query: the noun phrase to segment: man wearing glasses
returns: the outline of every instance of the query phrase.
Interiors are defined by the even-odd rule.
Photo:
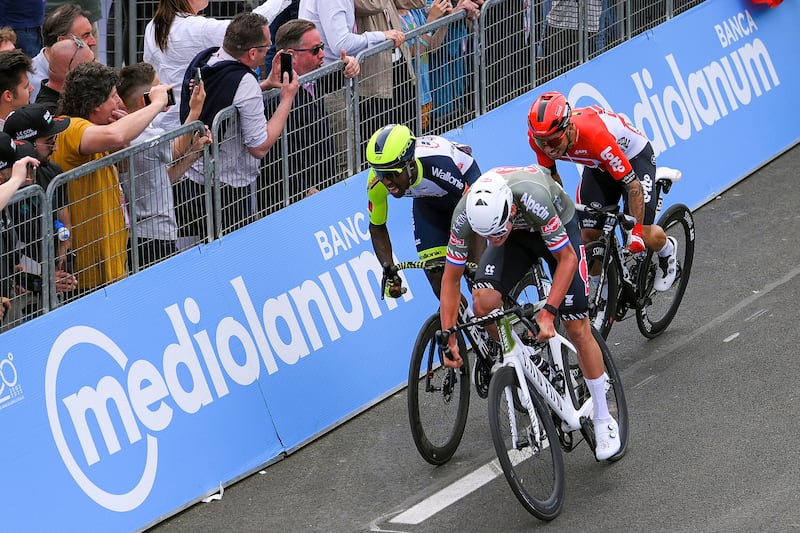
[[[572,109],[563,94],[552,90],[536,98],[528,113],[529,142],[536,155],[539,164],[550,169],[554,179],[562,183],[554,162],[558,159],[570,161],[584,166],[577,194],[578,203],[600,207],[617,204],[625,192],[624,212],[637,218],[628,247],[634,253],[644,252],[646,246],[657,253],[661,272],[654,282],[654,289],[661,291],[669,290],[676,278],[676,242],[673,237],[668,238],[662,228],[654,223],[658,200],[651,192],[655,186],[656,160],[652,146],[648,139],[625,118],[596,106]],[[583,241],[588,243],[600,238],[603,221],[581,212],[579,216]],[[595,283],[599,278],[599,271],[591,273]]]
[[[330,84],[330,79],[340,83],[341,75],[336,73],[327,78],[318,78],[311,82],[301,82],[287,124],[289,155],[288,173],[284,176],[278,149],[268,154],[263,179],[267,181],[259,186],[259,212],[269,212],[284,204],[282,194],[275,193],[283,190],[282,183],[284,179],[289,180],[289,201],[293,203],[333,183],[337,177],[336,162],[337,153],[329,117],[323,96]],[[291,54],[294,72],[301,77],[322,68],[325,47],[320,34],[313,22],[305,19],[295,19],[284,23],[276,32],[275,47]],[[343,76],[351,79],[360,73],[360,65],[356,59],[342,51],[339,58],[344,62]],[[266,104],[268,114],[272,113],[279,100],[272,97]]]
[[[33,90],[30,101],[35,101],[41,86],[42,81],[49,76],[49,70],[51,58],[51,47],[57,42],[64,40],[72,40],[79,47],[85,46],[92,47],[96,46],[97,42],[92,32],[93,28],[89,19],[90,13],[76,4],[64,4],[56,9],[46,17],[42,30],[44,47],[33,59],[33,65],[35,72],[31,78]]]
[[[407,126],[391,124],[379,129],[367,143],[366,158],[371,167],[367,181],[368,195],[369,227],[373,248],[381,265],[390,265],[386,273],[388,280],[386,290],[388,297],[399,298],[403,292],[401,279],[393,268],[394,262],[391,242],[386,224],[388,217],[388,194],[396,198],[411,197],[414,234],[419,260],[424,261],[444,257],[450,234],[451,216],[468,187],[477,180],[481,172],[469,149],[438,136],[426,136],[416,139]],[[424,271],[435,294],[439,298],[442,273]]]
[[[48,70],[48,78],[43,80],[38,93],[35,99],[35,103],[42,105],[55,115],[57,111],[58,103],[68,72],[80,64],[95,61],[94,53],[89,46],[76,38],[59,41],[50,47],[50,60]]]
[[[200,69],[206,93],[206,99],[199,119],[210,127],[218,112],[232,105],[238,109],[238,129],[225,125],[225,138],[216,140],[221,144],[218,162],[222,211],[222,231],[227,233],[248,223],[253,219],[251,186],[259,176],[260,162],[281,135],[298,88],[297,75],[281,77],[279,53],[273,62],[268,81],[272,87],[280,87],[280,102],[268,121],[266,117],[262,89],[253,69],[263,64],[266,53],[271,44],[267,19],[255,13],[240,13],[228,25],[221,48],[210,48],[199,53],[189,65],[182,88],[180,117],[183,122],[188,115],[190,88],[196,69]],[[176,203],[179,207],[179,223],[182,227],[188,217],[190,224],[203,217],[205,175],[203,171],[203,160],[199,159],[187,172],[188,179],[178,183]]]
[[[600,348],[592,333],[588,315],[588,297],[585,255],[575,214],[575,205],[562,187],[551,178],[547,169],[534,165],[526,167],[498,167],[482,175],[471,187],[468,193],[459,203],[454,212],[443,277],[440,304],[442,329],[455,326],[461,297],[460,282],[467,256],[466,244],[476,235],[487,238],[489,245],[481,256],[473,287],[473,309],[476,316],[483,316],[503,306],[503,299],[541,257],[547,262],[553,278],[547,301],[535,318],[540,329],[538,340],[543,342],[555,335],[554,321],[556,314],[560,314],[569,338],[575,346],[588,388],[594,400],[593,420],[596,443],[595,453],[598,460],[608,459],[619,451],[618,427],[608,410],[605,391],[607,378]],[[449,342],[452,358],[444,361],[446,367],[461,367],[463,363],[457,343],[457,336],[451,336]],[[496,326],[490,325],[486,330],[497,340]]]
[[[57,136],[68,128],[71,120],[67,117],[56,117],[44,107],[38,104],[31,104],[20,107],[10,114],[2,130],[16,140],[30,142],[35,150],[35,156],[40,163],[36,170],[34,182],[46,190],[51,181],[62,172],[62,168],[50,159],[55,147]],[[41,255],[42,245],[41,225],[42,207],[33,197],[9,206],[10,215],[16,226],[21,244],[22,263],[27,272],[41,276],[43,269],[41,264],[44,259]],[[68,206],[66,186],[61,186],[55,192],[53,205],[55,220],[66,228],[66,232],[55,240],[56,269],[55,267],[56,291],[61,293],[71,291],[77,288],[77,279],[69,271],[67,258],[71,250],[71,222]],[[33,290],[28,294],[23,307],[25,317],[35,317],[41,307],[41,294]]]

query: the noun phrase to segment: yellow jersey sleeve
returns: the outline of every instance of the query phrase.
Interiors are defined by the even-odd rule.
[[[367,178],[367,185],[369,220],[372,225],[384,225],[388,217],[388,190],[386,187],[375,174],[373,170],[370,170]]]

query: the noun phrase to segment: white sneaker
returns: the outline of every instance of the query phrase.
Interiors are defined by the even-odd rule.
[[[671,237],[666,237],[673,243],[673,251],[668,257],[658,257],[659,265],[659,271],[654,282],[654,290],[662,292],[670,289],[675,281],[677,272],[677,242],[675,238],[670,236]]]
[[[618,426],[616,422],[612,417],[607,419],[599,419],[594,421],[594,431],[596,444],[595,449],[595,454],[598,461],[606,460],[614,456],[619,452],[621,445],[619,434]]]

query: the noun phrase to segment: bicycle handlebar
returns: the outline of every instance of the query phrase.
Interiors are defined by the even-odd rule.
[[[438,272],[443,270],[445,263],[444,258],[435,258],[430,260],[424,261],[419,260],[415,261],[405,261],[393,265],[387,262],[382,265],[383,269],[383,273],[381,281],[381,300],[385,298],[386,285],[390,280],[394,283],[400,270],[418,268],[430,272]],[[468,261],[465,265],[465,269],[475,271],[479,265],[474,262]],[[401,294],[407,293],[407,288],[402,286]]]
[[[445,330],[437,330],[434,337],[444,353],[448,358],[452,359],[448,343],[450,335],[464,329],[475,326],[483,326],[487,324],[492,323],[503,317],[513,314],[517,315],[520,319],[532,319],[540,309],[538,305],[528,303],[523,305],[515,305],[505,309],[498,308],[484,316],[474,318],[466,322],[461,323]],[[538,335],[538,331],[533,331],[534,335]]]
[[[627,232],[631,231],[636,222],[636,218],[625,213],[619,213],[619,205],[604,206],[600,208],[596,208],[583,204],[576,204],[575,205],[577,211],[579,211],[594,215],[598,215],[611,218],[615,218],[620,226]]]

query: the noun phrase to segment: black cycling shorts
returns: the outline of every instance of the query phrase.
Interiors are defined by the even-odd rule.
[[[630,214],[625,186],[621,181],[614,180],[610,174],[598,168],[584,167],[577,195],[577,202],[597,208],[605,206],[617,205],[622,198],[625,213]],[[630,160],[631,165],[642,185],[645,207],[644,225],[650,225],[654,223],[657,206],[657,199],[654,194],[655,188],[655,180],[656,162],[652,147],[649,142],[640,153]],[[583,212],[577,212],[581,228],[601,229],[604,218],[593,216]]]
[[[545,259],[551,273],[556,274],[557,261],[546,245],[539,232],[518,229],[513,231],[501,248],[488,245],[481,257],[473,288],[491,288],[507,295],[540,258]],[[565,225],[572,246],[576,253],[579,263],[571,284],[559,309],[561,317],[566,320],[582,319],[588,316],[588,293],[587,264],[577,220],[574,218]]]
[[[419,197],[412,200],[412,214],[413,230],[417,251],[422,261],[439,256],[443,257],[449,240],[450,233],[451,219],[455,206],[450,198],[443,197]]]

